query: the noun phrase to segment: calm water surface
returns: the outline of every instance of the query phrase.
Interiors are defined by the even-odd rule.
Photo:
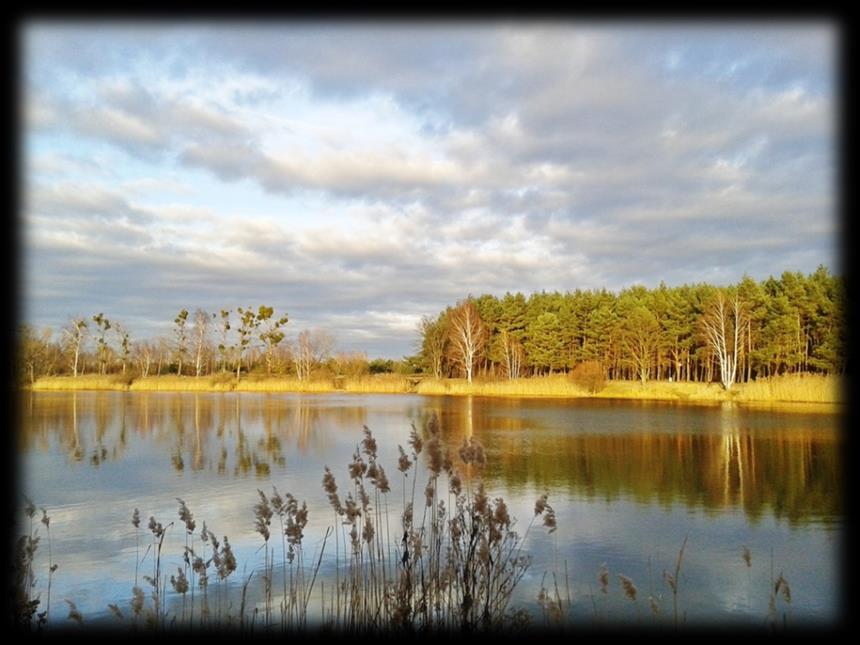
[[[685,535],[689,536],[683,559],[680,607],[688,623],[766,623],[771,575],[782,573],[791,585],[791,605],[784,611],[789,622],[828,626],[841,619],[840,550],[844,524],[839,417],[832,413],[627,401],[510,399],[405,395],[202,393],[24,393],[20,453],[23,492],[50,515],[53,559],[59,566],[52,583],[52,615],[65,619],[65,599],[73,600],[87,621],[109,620],[107,604],[128,608],[135,573],[136,533],[131,523],[132,509],[140,509],[143,546],[151,537],[144,526],[151,515],[164,524],[175,521],[164,542],[166,572],[182,565],[183,533],[176,498],[185,499],[200,527],[203,521],[219,536],[227,535],[246,574],[263,566],[262,539],[253,526],[257,490],[290,492],[311,508],[305,543],[311,553],[334,520],[320,481],[327,464],[342,485],[365,424],[374,432],[392,487],[388,502],[393,527],[403,507],[403,478],[397,470],[398,443],[407,448],[410,423],[421,429],[434,412],[440,419],[443,439],[455,451],[468,435],[480,439],[488,454],[484,477],[491,497],[504,497],[522,535],[531,518],[536,498],[546,491],[559,519],[556,533],[532,528],[526,547],[534,559],[512,602],[542,618],[536,600],[544,572],[567,571],[573,600],[572,620],[592,625],[593,621],[662,620],[672,612],[671,592],[661,577],[664,570],[672,571]],[[619,588],[618,573],[631,577],[639,591],[636,603],[626,599]],[[48,580],[43,526],[37,565],[42,590]],[[600,594],[596,575],[604,563],[610,573],[609,594]],[[659,602],[662,617],[654,618],[648,604],[649,593]],[[751,551],[751,567],[741,557],[745,546]],[[418,497],[427,478],[418,472]],[[322,576],[334,575],[331,566],[323,566]]]

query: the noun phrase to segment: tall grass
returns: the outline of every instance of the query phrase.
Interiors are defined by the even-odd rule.
[[[575,384],[564,373],[550,376],[514,379],[486,380],[476,379],[470,384],[464,379],[430,379],[422,380],[417,386],[416,391],[421,394],[436,395],[452,394],[458,395],[503,396],[588,397],[587,391]]]
[[[342,388],[348,392],[371,393],[405,393],[410,391],[411,385],[406,377],[398,374],[374,374],[343,379]]]
[[[120,376],[40,377],[30,388],[34,390],[104,390],[221,392],[225,391],[322,393],[339,392],[362,393],[416,393],[426,395],[466,395],[512,397],[551,397],[574,398],[586,397],[649,400],[703,402],[733,401],[747,403],[803,402],[808,403],[840,403],[845,400],[840,377],[810,374],[782,376],[736,384],[729,392],[716,383],[652,381],[608,381],[597,392],[590,392],[564,374],[516,379],[476,379],[470,384],[464,379],[415,379],[395,374],[380,374],[354,377],[301,380],[289,377],[256,375],[244,376],[238,381],[231,373],[200,377],[168,375],[144,377]]]
[[[594,395],[597,398],[611,398],[670,401],[697,401],[708,402],[730,400],[730,395],[724,391],[720,385],[715,383],[679,382],[657,381],[653,380],[643,383],[636,381],[608,381],[605,387]]]
[[[152,541],[140,558],[140,515],[136,508],[131,518],[135,529],[135,580],[128,609],[111,603],[109,612],[125,624],[137,625],[141,617],[148,628],[238,626],[243,630],[284,631],[307,629],[309,609],[330,537],[334,536],[337,585],[318,591],[321,602],[320,627],[361,632],[494,629],[502,627],[518,615],[507,610],[514,590],[531,562],[522,549],[532,528],[538,521],[552,532],[556,529],[555,514],[545,495],[540,498],[524,535],[518,535],[503,498],[491,498],[479,476],[486,462],[483,449],[475,440],[464,440],[455,457],[443,448],[438,420],[433,416],[421,433],[413,427],[408,455],[401,445],[398,467],[405,481],[412,477],[411,493],[402,496],[398,522],[392,524],[389,478],[377,455],[377,441],[367,427],[353,454],[342,489],[328,466],[321,481],[330,503],[334,524],[328,527],[316,553],[307,553],[304,542],[310,509],[290,494],[281,495],[275,487],[270,496],[260,489],[253,510],[255,531],[262,537],[263,567],[258,576],[263,592],[261,606],[248,609],[244,600],[253,572],[244,583],[239,611],[227,594],[226,581],[238,568],[226,535],[221,542],[206,525],[196,534],[197,522],[185,502],[179,498],[179,518],[185,527],[184,564],[171,573],[165,565],[164,538],[175,522],[164,525],[151,515],[148,526]],[[37,604],[27,592],[33,585],[32,559],[38,539],[31,524],[35,509],[28,503],[31,537],[22,538],[18,582],[22,594],[18,610],[28,627]],[[426,463],[427,480],[422,495],[415,484],[420,454]],[[150,589],[147,595],[138,585],[137,575],[148,555],[152,574],[141,576]],[[209,581],[217,574],[217,585],[213,599]],[[280,587],[274,583],[276,570],[282,576]]]
[[[140,512],[134,508],[135,548],[134,583],[128,603],[109,604],[108,610],[121,627],[156,630],[237,628],[244,633],[285,633],[313,628],[357,634],[395,632],[405,635],[442,631],[522,630],[533,624],[533,616],[524,609],[510,607],[517,586],[530,566],[530,556],[523,551],[531,531],[539,525],[552,534],[557,528],[556,514],[546,494],[539,496],[524,534],[518,534],[503,498],[491,498],[480,476],[487,460],[482,446],[472,438],[464,440],[455,456],[442,448],[438,418],[431,417],[423,430],[411,429],[408,450],[399,445],[398,469],[404,482],[401,500],[390,500],[390,481],[377,456],[376,439],[367,427],[347,467],[343,487],[326,465],[321,482],[334,520],[313,552],[306,549],[305,534],[310,512],[306,504],[274,487],[269,495],[260,489],[253,507],[254,529],[262,538],[263,567],[232,582],[239,567],[227,536],[220,540],[204,521],[199,529],[193,513],[181,498],[177,515],[185,530],[181,567],[166,567],[165,536],[175,522],[164,525],[151,515],[149,519],[150,544],[140,556]],[[30,631],[47,626],[49,607],[37,614],[42,597],[35,590],[34,556],[39,543],[34,504],[26,499],[27,533],[18,540],[14,566],[13,625]],[[563,575],[544,571],[536,601],[546,626],[575,627],[569,569],[565,560]],[[656,625],[669,618],[676,629],[687,622],[682,603],[681,568],[688,540],[685,536],[671,572],[662,571],[667,593],[655,594],[649,586],[650,621]],[[636,581],[619,571],[613,577],[604,563],[597,575],[603,613],[591,594],[595,620],[609,621],[608,596],[619,593],[639,624],[643,619]],[[788,626],[792,599],[789,584],[782,572],[775,578],[771,553],[767,623],[773,629]],[[324,557],[333,540],[334,586],[316,586]],[[249,608],[248,589],[256,575],[263,599]],[[150,556],[151,575],[143,575],[149,594],[138,585],[138,574]],[[68,619],[82,625],[84,618],[68,598]],[[319,620],[312,626],[309,609],[314,598],[319,598]],[[425,462],[425,486],[417,487],[418,461]],[[750,550],[743,546],[742,558],[748,572],[754,564]],[[48,593],[56,566],[50,553],[50,531]],[[389,507],[399,508],[399,519],[392,523]],[[51,528],[47,512],[42,508],[42,525]],[[237,584],[241,584],[241,602],[236,603]],[[671,593],[671,611],[662,604]],[[610,579],[619,581],[610,592]]]
[[[313,393],[334,392],[335,388],[331,379],[319,380],[300,380],[295,378],[281,377],[250,376],[241,378],[238,382],[234,380],[231,388],[235,391],[260,392],[306,392]]]
[[[130,377],[119,375],[82,375],[77,377],[65,376],[40,376],[30,388],[35,390],[129,390]]]
[[[843,383],[837,377],[812,374],[795,374],[756,380],[739,386],[736,397],[737,401],[757,401],[768,402],[772,401],[787,402],[820,403],[839,403],[844,402]]]

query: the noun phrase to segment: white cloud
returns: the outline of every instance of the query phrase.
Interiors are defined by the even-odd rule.
[[[209,308],[276,299],[310,326],[336,325],[344,344],[365,341],[395,356],[411,350],[411,322],[472,293],[650,284],[814,268],[822,262],[834,265],[835,98],[831,85],[834,33],[822,26],[736,29],[530,23],[526,24],[269,27],[148,27],[140,31],[36,26],[28,31],[25,76],[25,264],[28,268],[28,309],[40,324],[59,324],[66,301],[51,303],[47,284],[67,282],[82,306],[117,307],[116,316],[158,319],[162,312],[145,313],[122,289],[153,295],[164,311],[196,299]],[[111,278],[97,286],[92,275],[113,267]]]

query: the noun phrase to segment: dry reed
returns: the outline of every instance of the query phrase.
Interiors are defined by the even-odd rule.
[[[844,402],[843,382],[838,377],[813,374],[797,374],[761,379],[739,386],[735,400],[742,401],[816,403],[840,403]]]
[[[490,496],[480,475],[487,461],[483,447],[472,438],[463,441],[454,458],[442,445],[439,420],[433,415],[421,431],[413,426],[408,440],[409,452],[399,445],[398,469],[403,476],[403,494],[399,525],[392,530],[388,512],[390,484],[378,456],[378,443],[367,426],[347,468],[349,484],[340,492],[334,473],[326,465],[321,483],[335,518],[310,558],[306,558],[305,531],[310,517],[307,504],[274,488],[271,496],[258,489],[253,526],[262,539],[262,606],[246,607],[247,594],[255,572],[242,577],[238,615],[231,597],[230,580],[238,565],[227,535],[220,541],[204,521],[198,533],[197,522],[185,501],[178,498],[178,516],[186,531],[181,566],[170,566],[171,574],[163,573],[165,537],[173,522],[163,525],[150,515],[148,527],[153,539],[140,558],[140,512],[135,508],[131,518],[135,531],[135,578],[127,614],[118,604],[107,605],[115,620],[137,626],[142,617],[147,627],[163,630],[173,626],[207,628],[234,624],[245,632],[307,630],[310,606],[330,535],[334,534],[334,585],[320,588],[321,628],[365,633],[395,630],[406,634],[432,630],[459,630],[467,632],[502,628],[521,629],[529,622],[523,611],[508,609],[515,589],[529,567],[530,557],[521,553],[533,526],[539,522],[550,534],[558,528],[555,513],[546,492],[537,498],[531,520],[523,535],[518,534],[504,498]],[[35,506],[27,499],[23,509],[29,520],[29,534],[18,539],[16,565],[16,616],[19,625],[32,629],[46,623],[48,610],[35,616],[40,597],[31,595],[34,584],[33,560],[39,541],[34,525]],[[564,625],[572,606],[567,561],[564,573],[566,594],[561,594],[557,573],[543,575],[537,599],[546,623]],[[775,627],[780,606],[791,609],[791,586],[781,572],[775,580],[771,572],[769,616]],[[679,626],[679,582],[688,536],[684,537],[673,571],[662,574],[673,595],[673,624]],[[618,573],[620,593],[635,604],[639,591],[631,578]],[[150,587],[149,597],[138,584],[138,570],[151,551],[153,573],[142,577]],[[414,505],[420,463],[427,478],[422,505]],[[604,563],[596,576],[602,595],[609,595],[609,568]],[[84,618],[69,599],[69,619],[81,625]],[[649,592],[648,600],[654,619],[660,615],[659,601]],[[741,555],[748,569],[753,565],[750,550],[744,545]],[[276,531],[281,538],[280,561],[271,537]],[[41,523],[50,530],[50,518],[43,507]],[[49,539],[49,573],[55,571]],[[275,570],[283,577],[276,592]]]
[[[216,374],[200,377],[169,375],[141,377],[114,375],[100,375],[39,377],[29,388],[33,390],[105,390],[221,392],[226,391],[324,393],[336,392],[367,393],[415,393],[427,395],[465,395],[515,397],[600,398],[698,402],[735,401],[745,403],[823,403],[838,404],[844,401],[843,382],[839,377],[813,374],[786,375],[737,384],[728,393],[717,383],[651,381],[643,384],[637,381],[609,381],[599,392],[591,392],[573,382],[565,374],[515,379],[476,379],[471,384],[462,379],[442,379],[424,378],[416,381],[398,374],[382,374],[352,377],[300,380],[290,377],[250,375],[237,380],[233,375]]]

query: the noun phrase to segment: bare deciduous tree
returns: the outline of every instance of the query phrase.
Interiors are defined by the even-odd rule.
[[[49,354],[52,332],[48,327],[39,333],[32,327],[23,323],[18,329],[18,340],[19,359],[28,376],[29,382],[34,383],[37,375],[47,371],[46,366]]]
[[[356,377],[366,375],[369,371],[369,364],[366,352],[355,351],[349,352],[345,351],[341,351],[333,356],[333,365],[337,375],[342,376]]]
[[[199,377],[201,374],[203,362],[204,351],[207,345],[209,328],[211,319],[214,318],[214,314],[210,315],[205,311],[198,308],[194,314],[194,326],[193,333],[195,356],[195,376]]]
[[[468,382],[472,383],[473,369],[478,356],[486,341],[486,330],[473,299],[469,298],[460,303],[451,313],[450,318],[449,337],[454,360],[463,367]]]
[[[229,355],[229,347],[227,343],[228,334],[231,328],[230,321],[230,316],[231,310],[220,310],[221,325],[219,330],[220,334],[220,342],[218,346],[219,356],[222,372],[226,372]]]
[[[108,360],[110,352],[110,347],[107,341],[106,335],[111,328],[111,323],[102,312],[92,317],[98,329],[98,336],[97,340],[98,350],[98,357],[100,368],[100,374],[104,375],[106,373]]]
[[[181,377],[183,363],[187,348],[186,344],[187,340],[187,335],[186,326],[188,315],[187,309],[182,309],[174,320],[176,327],[174,331],[175,337],[175,350],[178,363],[177,368],[177,374]]]
[[[72,365],[74,378],[78,376],[78,367],[81,350],[87,334],[87,323],[85,319],[81,318],[73,318],[68,327],[62,329],[68,347],[71,351],[73,356]]]
[[[164,362],[169,361],[170,343],[168,339],[164,337],[158,337],[155,342],[155,348],[157,359],[157,375],[160,376]]]
[[[500,333],[505,366],[508,377],[511,380],[519,378],[525,355],[523,347],[519,340],[507,330],[503,329]]]
[[[128,331],[122,324],[115,322],[114,325],[114,331],[118,337],[120,353],[120,359],[122,367],[122,374],[126,374],[128,363],[131,351],[131,346],[130,335]]]
[[[716,356],[720,368],[721,382],[725,390],[730,390],[736,379],[738,361],[740,354],[743,350],[745,340],[749,327],[747,323],[747,314],[744,307],[736,293],[727,295],[723,290],[718,290],[711,304],[702,317],[701,324],[707,344]]]
[[[296,346],[293,350],[293,358],[299,380],[307,380],[310,376],[312,368],[326,359],[334,348],[334,338],[329,332],[319,329],[301,331],[298,336]]]
[[[423,316],[418,326],[420,337],[421,346],[420,350],[429,364],[435,378],[441,378],[443,361],[448,340],[447,318],[443,316],[436,320],[428,316]]]
[[[133,349],[133,354],[140,373],[143,378],[148,376],[153,357],[156,353],[156,348],[152,342],[135,342]]]

